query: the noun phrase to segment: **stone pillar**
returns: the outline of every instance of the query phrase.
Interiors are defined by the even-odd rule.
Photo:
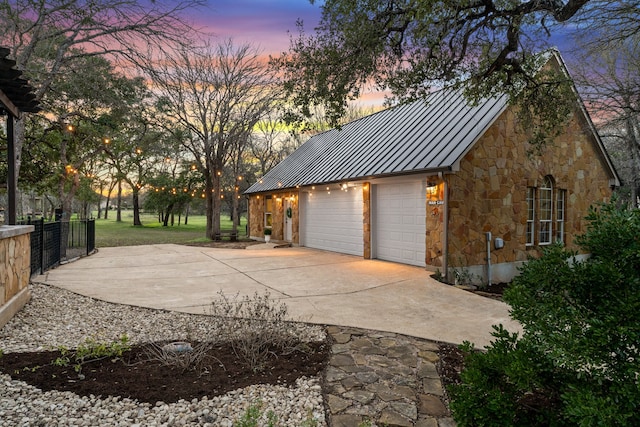
[[[370,183],[368,182],[364,182],[362,187],[363,195],[363,246],[364,250],[363,257],[366,259],[371,259],[371,205],[370,200],[371,196]]]
[[[34,226],[0,226],[0,328],[6,324],[26,303],[30,297],[28,286],[30,278],[30,233],[34,230]]]
[[[444,220],[445,186],[443,181],[435,177],[433,177],[428,180],[431,186],[427,188],[426,225],[426,257],[425,262],[427,266],[438,267],[443,267],[445,262],[443,258],[444,254],[443,238],[444,232]]]

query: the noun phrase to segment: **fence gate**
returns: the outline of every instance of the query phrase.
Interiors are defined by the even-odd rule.
[[[61,261],[89,254],[95,249],[95,219],[70,221],[66,222],[57,221],[51,222],[46,222],[42,219],[28,219],[20,224],[35,225],[30,237],[31,247],[31,275],[38,273],[42,274],[49,269],[59,265]]]

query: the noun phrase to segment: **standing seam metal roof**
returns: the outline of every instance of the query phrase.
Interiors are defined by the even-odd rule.
[[[482,135],[507,106],[507,96],[495,97],[483,100],[474,106],[470,105],[459,90],[443,89],[429,95],[426,99],[388,109],[346,124],[340,129],[333,129],[314,136],[272,169],[247,190],[246,194],[303,186],[409,173],[435,171],[450,169]]]

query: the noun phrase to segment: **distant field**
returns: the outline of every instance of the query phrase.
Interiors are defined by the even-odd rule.
[[[189,216],[188,225],[184,225],[184,216],[179,226],[177,215],[175,219],[175,225],[164,227],[158,221],[157,215],[147,214],[141,215],[142,227],[133,227],[133,211],[122,211],[122,222],[115,222],[116,212],[109,212],[108,220],[96,219],[96,247],[104,247],[125,246],[168,243],[189,243],[206,241],[205,235],[206,221],[206,216]],[[225,214],[220,224],[223,231],[231,231],[232,223]],[[245,235],[246,218],[242,218],[238,231],[241,238]]]

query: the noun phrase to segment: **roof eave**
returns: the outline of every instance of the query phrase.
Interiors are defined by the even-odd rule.
[[[436,168],[422,169],[399,172],[361,177],[346,178],[344,179],[319,182],[315,182],[307,183],[291,187],[271,187],[252,191],[246,190],[243,194],[248,196],[260,194],[279,192],[296,191],[304,187],[341,184],[347,182],[355,183],[356,182],[366,182],[371,180],[403,176],[422,175],[420,174],[436,175],[439,173],[450,173],[455,171],[455,165],[448,165]]]

